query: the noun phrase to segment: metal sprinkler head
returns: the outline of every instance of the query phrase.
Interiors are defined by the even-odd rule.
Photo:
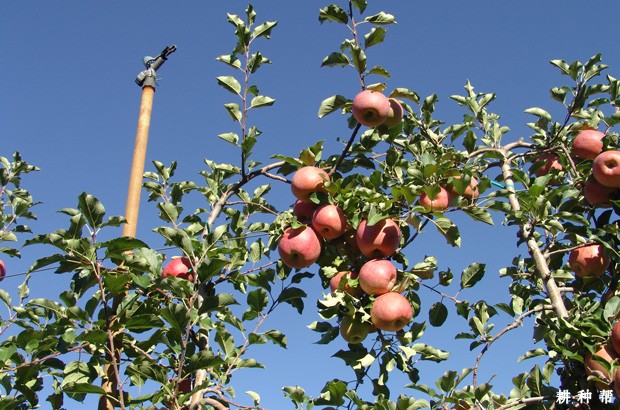
[[[177,50],[175,45],[167,46],[157,57],[145,56],[143,59],[143,63],[146,69],[137,76],[135,81],[138,85],[142,87],[146,85],[154,87],[156,82],[156,72],[159,67],[165,62],[170,54]]]

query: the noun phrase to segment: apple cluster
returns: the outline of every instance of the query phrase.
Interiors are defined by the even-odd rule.
[[[571,149],[571,157],[577,160],[592,161],[591,172],[583,187],[583,193],[586,200],[591,206],[599,208],[608,208],[612,206],[610,200],[617,198],[620,190],[620,150],[605,150],[603,139],[607,136],[603,132],[589,128],[580,131],[573,141]],[[534,171],[536,176],[543,176],[553,171],[563,171],[558,154],[551,152],[547,152],[538,156],[535,161],[538,165]],[[558,184],[558,180],[552,180],[552,183]]]
[[[356,229],[352,228],[344,213],[337,204],[326,202],[316,203],[316,194],[311,201],[312,194],[325,191],[324,186],[329,180],[329,175],[323,169],[312,166],[306,166],[299,169],[294,175],[291,182],[291,190],[296,199],[292,210],[293,214],[302,225],[296,227],[290,226],[285,229],[278,242],[277,250],[284,265],[299,269],[311,266],[320,259],[324,242],[338,239],[339,243],[347,248],[341,251],[355,255],[355,259],[360,261],[360,269],[342,270],[330,278],[329,286],[332,293],[343,291],[349,294],[357,300],[368,297],[371,302],[369,311],[370,321],[363,321],[351,316],[344,316],[340,325],[340,332],[344,339],[350,343],[361,343],[373,328],[386,331],[398,331],[409,323],[413,315],[413,310],[409,302],[401,293],[405,289],[399,289],[397,269],[390,260],[400,246],[401,232],[398,223],[389,218],[382,219],[371,225],[367,220],[362,220]]]
[[[393,128],[401,122],[404,113],[402,105],[399,101],[393,98],[389,98],[378,91],[367,89],[357,94],[354,98],[352,104],[351,111],[357,122],[365,126],[372,127],[384,126],[389,129]]]

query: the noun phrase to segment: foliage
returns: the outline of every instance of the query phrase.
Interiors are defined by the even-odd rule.
[[[532,116],[530,140],[504,141],[509,129],[490,108],[496,94],[478,92],[468,81],[463,94],[450,97],[463,111],[462,122],[447,124],[436,116],[437,94],[423,98],[404,86],[388,86],[389,70],[368,62],[367,49],[383,44],[396,17],[384,11],[369,13],[367,0],[350,0],[343,6],[333,3],[318,10],[325,29],[342,28],[348,35],[321,65],[351,69],[361,88],[380,91],[402,102],[406,114],[399,126],[363,129],[350,114],[353,96],[329,95],[319,106],[318,117],[342,113],[352,133],[341,153],[325,153],[321,142],[302,148],[297,158],[274,154],[275,161],[264,166],[253,159],[253,148],[260,142],[261,130],[251,122],[253,110],[270,107],[276,102],[253,84],[253,74],[271,62],[255,45],[271,36],[277,22],[256,23],[256,10],[250,5],[243,16],[228,14],[236,42],[230,53],[216,58],[229,70],[215,79],[235,99],[223,105],[236,128],[219,136],[240,152],[239,164],[224,164],[206,158],[201,182],[175,180],[176,161],[168,165],[154,160],[154,169],[144,174],[144,187],[161,220],[159,245],[128,237],[99,238],[126,222],[122,216],[107,216],[103,204],[91,194],[80,194],[76,207],[61,210],[68,220],[65,228],[24,239],[25,246],[47,245],[56,252],[33,262],[29,273],[52,267],[56,274],[72,275],[71,286],[54,300],[30,298],[27,275],[16,302],[3,290],[0,297],[8,312],[0,321],[1,406],[8,409],[41,406],[40,392],[52,392],[44,399],[56,410],[68,400],[82,401],[88,394],[101,395],[120,408],[146,408],[163,404],[170,408],[260,408],[260,394],[247,391],[249,399],[236,398],[233,376],[242,369],[263,367],[251,354],[254,345],[270,343],[281,348],[287,346],[286,329],[271,329],[268,320],[274,310],[290,308],[300,313],[307,307],[306,280],[318,274],[325,286],[338,271],[359,270],[367,258],[355,251],[346,236],[324,241],[318,269],[290,269],[274,253],[283,229],[304,224],[288,210],[280,212],[269,196],[272,184],[290,183],[289,176],[302,165],[317,165],[331,174],[324,191],[312,194],[312,202],[337,204],[354,230],[366,218],[370,225],[388,217],[397,221],[402,232],[401,245],[391,260],[397,264],[401,290],[413,308],[414,319],[399,332],[376,331],[364,341],[333,353],[351,368],[354,380],[328,380],[318,395],[307,394],[301,386],[283,386],[283,394],[298,408],[416,409],[421,408],[553,408],[559,390],[578,391],[602,381],[585,373],[584,356],[606,342],[620,308],[617,277],[620,201],[611,200],[610,208],[594,208],[584,198],[583,187],[591,174],[592,161],[571,157],[571,143],[583,126],[605,130],[607,149],[616,149],[620,82],[611,76],[600,77],[606,68],[598,54],[585,63],[552,60],[570,84],[551,89],[551,99],[562,105],[566,116],[558,120],[540,106],[526,109]],[[486,273],[485,261],[474,261],[457,276],[450,270],[438,272],[439,256],[410,261],[406,252],[424,230],[437,230],[451,247],[461,246],[460,231],[452,216],[462,211],[476,223],[494,224],[492,214],[503,216],[505,225],[518,227],[517,245],[528,250],[526,256],[518,256],[499,274],[510,279],[510,301],[495,304],[462,299],[460,292],[478,285]],[[511,392],[494,392],[492,380],[480,380],[479,369],[485,352],[528,317],[535,317],[535,345],[521,359],[545,357],[545,363],[514,377]],[[30,209],[37,204],[20,184],[23,175],[36,170],[15,153],[12,161],[0,157],[1,241],[14,242],[31,230],[21,222],[35,217]],[[421,341],[427,326],[443,327],[452,311],[464,321],[454,338],[471,340],[472,366],[463,370],[448,370],[432,385],[416,368],[420,361],[443,362],[451,353]],[[317,302],[320,319],[310,325],[320,344],[329,344],[339,336],[339,323],[345,318],[369,324],[373,296],[335,291]],[[575,278],[564,255],[586,243],[602,243],[612,261],[607,273],[597,278]],[[188,257],[195,280],[161,276],[162,267],[171,256]],[[454,190],[448,210],[431,213],[417,203],[422,192],[434,198],[443,186]],[[563,169],[537,177],[542,153],[556,153]],[[439,299],[422,312],[420,289],[432,291]],[[189,213],[182,204],[190,196],[202,198],[206,206]],[[114,370],[113,391],[100,387],[106,365]],[[392,372],[404,373],[410,382],[405,388],[389,383]],[[357,390],[364,382],[372,385],[372,397],[360,397]],[[464,195],[472,180],[478,181],[478,196]],[[498,331],[493,320],[508,317],[512,323]],[[20,257],[17,248],[1,247],[0,251],[10,257]],[[593,397],[590,408],[606,408],[598,397]],[[453,281],[460,283],[456,295],[446,293]],[[554,385],[553,373],[559,375],[560,385]],[[139,396],[134,386],[145,387]]]

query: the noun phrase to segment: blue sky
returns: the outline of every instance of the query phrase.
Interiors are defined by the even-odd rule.
[[[8,157],[15,151],[43,170],[24,179],[24,186],[43,204],[34,209],[40,219],[30,225],[38,234],[64,227],[64,218],[55,211],[77,205],[77,196],[85,190],[101,199],[109,215],[123,214],[140,97],[134,78],[143,69],[141,57],[158,53],[167,45],[177,44],[178,50],[163,67],[155,98],[147,161],[178,162],[178,178],[199,180],[204,158],[236,162],[238,154],[216,136],[236,129],[222,106],[231,96],[216,84],[215,77],[232,73],[214,57],[230,52],[234,44],[232,28],[226,21],[226,13],[243,14],[246,1],[190,1],[174,3],[157,0],[149,2],[4,2],[0,7],[0,32],[2,59],[0,66],[0,155]],[[435,92],[439,95],[438,115],[448,122],[460,120],[462,113],[448,96],[462,92],[467,79],[480,91],[498,93],[492,108],[512,130],[507,136],[510,140],[529,135],[525,123],[532,119],[523,110],[538,105],[559,116],[561,107],[547,96],[550,87],[567,83],[549,63],[549,59],[586,60],[600,51],[609,75],[620,77],[616,22],[620,4],[613,0],[589,2],[565,1],[383,1],[370,2],[369,12],[384,10],[395,15],[399,24],[389,27],[385,44],[368,51],[369,64],[382,65],[392,73],[387,88],[408,87],[423,97]],[[323,139],[328,153],[336,153],[340,146],[336,139],[349,137],[344,117],[333,115],[319,121],[316,114],[321,100],[336,93],[352,98],[360,87],[352,69],[320,68],[321,59],[336,49],[347,34],[341,25],[318,23],[318,11],[327,1],[254,1],[259,20],[279,21],[271,40],[257,43],[257,47],[273,61],[253,78],[263,93],[277,99],[273,108],[255,112],[253,120],[263,132],[263,145],[255,150],[257,158],[267,163],[272,154],[296,155],[301,148]],[[318,318],[313,304],[322,292],[317,278],[301,318],[291,309],[284,308],[273,317],[272,327],[288,326],[289,348],[285,351],[259,345],[255,353],[268,370],[249,370],[232,382],[240,397],[247,390],[258,391],[269,409],[289,408],[279,389],[285,385],[300,385],[316,395],[327,379],[354,377],[332,354],[345,345],[314,345],[317,335],[305,327]],[[437,255],[441,270],[450,267],[457,273],[474,260],[488,263],[485,285],[462,296],[471,300],[486,299],[495,302],[506,300],[506,282],[497,278],[497,271],[515,256],[515,230],[496,219],[496,228],[462,225],[463,248],[451,249],[431,231],[411,246],[410,260]],[[531,348],[531,323],[492,348],[482,365],[482,379],[496,375],[497,392],[509,393],[510,378],[516,374],[514,359]],[[467,326],[450,308],[449,326],[429,330],[422,341],[454,352],[451,362],[421,367],[422,379],[430,384],[446,370],[471,366],[476,358],[467,351],[468,342],[451,339],[455,328]],[[31,282],[32,297],[53,297],[68,285],[69,276],[58,276],[48,271],[35,275]],[[142,203],[138,236],[156,241],[151,229],[158,224],[153,203]],[[25,249],[23,259],[8,261],[9,273],[24,272],[42,249]],[[274,188],[275,201],[283,211],[292,201],[285,187]],[[13,293],[21,282],[19,277],[5,279],[0,286]],[[423,311],[438,300],[433,294],[421,292]],[[67,409],[78,408],[80,404],[67,402]]]

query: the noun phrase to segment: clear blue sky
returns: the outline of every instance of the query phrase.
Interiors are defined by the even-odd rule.
[[[226,21],[226,11],[242,15],[247,3],[235,0],[169,2],[153,1],[63,2],[3,2],[0,8],[0,32],[2,59],[0,66],[0,155],[8,157],[15,151],[43,170],[24,179],[24,185],[43,204],[34,208],[40,219],[30,225],[38,234],[64,227],[65,219],[55,211],[77,205],[77,196],[84,190],[99,197],[110,216],[123,214],[140,97],[134,78],[143,69],[142,56],[157,53],[169,44],[179,47],[160,71],[161,78],[155,100],[147,161],[179,162],[178,178],[199,180],[204,158],[237,162],[237,154],[216,135],[237,129],[222,107],[232,96],[217,85],[214,77],[232,73],[214,57],[230,52],[234,44],[232,28]],[[588,2],[568,1],[386,1],[372,1],[369,10],[394,13],[399,24],[389,27],[385,44],[368,51],[369,64],[385,66],[392,74],[387,88],[408,87],[424,97],[436,92],[440,99],[438,117],[457,122],[463,114],[448,96],[462,92],[467,79],[480,91],[498,93],[492,108],[511,129],[509,140],[529,135],[524,124],[532,119],[523,110],[538,105],[557,115],[560,107],[547,96],[550,87],[567,83],[549,63],[549,59],[584,60],[601,51],[610,75],[620,78],[620,57],[617,39],[617,20],[620,4],[613,0]],[[254,77],[262,93],[277,99],[274,108],[256,112],[253,120],[263,132],[264,145],[254,151],[266,163],[272,153],[294,155],[317,140],[325,140],[329,154],[340,149],[336,137],[349,137],[344,117],[333,115],[320,121],[315,114],[322,99],[337,93],[353,98],[360,85],[351,69],[319,68],[323,57],[336,49],[347,34],[341,25],[318,23],[318,10],[328,2],[266,0],[254,2],[259,21],[279,20],[271,40],[256,45],[273,62]],[[324,382],[333,378],[353,379],[353,374],[331,355],[345,345],[314,345],[318,335],[305,327],[318,318],[314,303],[321,291],[318,279],[312,283],[303,317],[284,307],[267,326],[284,329],[290,342],[287,351],[260,345],[255,353],[268,369],[242,371],[232,383],[240,398],[247,389],[261,393],[263,405],[271,409],[291,408],[279,389],[285,385],[300,385],[317,395]],[[498,217],[496,229],[464,224],[462,249],[453,250],[431,231],[415,242],[408,252],[410,260],[421,260],[426,255],[438,256],[441,270],[450,267],[457,273],[474,260],[489,263],[484,286],[460,296],[472,300],[507,301],[506,281],[497,279],[497,268],[509,265],[515,253],[515,228],[502,226]],[[457,328],[465,330],[467,326],[450,305],[449,325],[428,331],[422,341],[453,352],[450,362],[420,366],[422,380],[431,385],[445,370],[472,366],[476,357],[468,352],[468,341],[452,340]],[[491,348],[481,367],[482,380],[495,374],[496,392],[510,393],[510,378],[516,374],[514,359],[531,348],[531,323]],[[68,286],[69,277],[47,272],[37,274],[31,281],[32,297],[53,297]],[[144,202],[141,210],[138,235],[159,246],[150,230],[159,224],[153,204]],[[23,259],[8,261],[9,273],[24,272],[43,249],[25,249]],[[283,211],[292,200],[284,186],[276,189],[274,200]],[[4,279],[0,286],[14,294],[21,277]],[[424,311],[439,299],[429,292],[421,291]],[[78,409],[80,404],[67,402],[66,409]],[[401,390],[397,381],[392,390],[396,396]]]

